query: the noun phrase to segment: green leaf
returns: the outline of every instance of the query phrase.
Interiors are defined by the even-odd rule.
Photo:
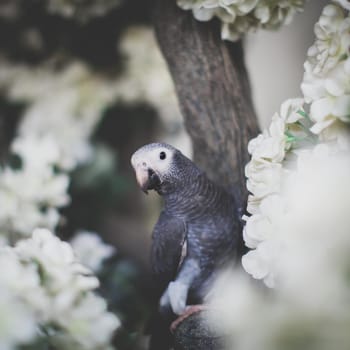
[[[310,122],[312,122],[309,116],[306,112],[302,110],[298,110],[297,113],[306,119]]]

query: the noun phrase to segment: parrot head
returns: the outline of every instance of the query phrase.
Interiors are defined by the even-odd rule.
[[[174,185],[179,178],[179,174],[177,164],[180,159],[187,159],[182,153],[175,148],[165,143],[152,143],[144,146],[137,150],[131,157],[131,163],[135,171],[137,181],[140,187],[146,194],[148,190],[155,190],[159,193],[164,192],[165,187],[169,187],[170,185]]]

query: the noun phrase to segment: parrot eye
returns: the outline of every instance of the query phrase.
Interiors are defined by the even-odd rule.
[[[166,158],[166,153],[162,151],[161,153],[160,151],[159,157],[162,161],[163,160]]]

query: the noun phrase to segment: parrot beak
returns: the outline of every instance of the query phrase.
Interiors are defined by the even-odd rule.
[[[146,194],[148,194],[148,191],[147,191],[149,184],[149,174],[148,170],[141,167],[137,167],[135,170],[136,176],[137,181],[142,191]]]
[[[137,181],[139,186],[144,193],[148,194],[148,190],[156,189],[160,184],[161,182],[159,177],[153,169],[151,169],[149,165],[141,158],[139,156],[136,151],[136,153],[132,156],[131,161],[131,163],[135,171]]]
[[[136,175],[136,179],[138,184],[142,191],[146,194],[148,194],[148,192],[150,181],[150,173],[147,164],[140,159],[136,152],[132,157],[131,159],[131,163],[134,169]]]
[[[142,191],[146,194],[148,194],[148,190],[156,189],[159,185],[160,184],[160,180],[158,176],[152,169],[148,168],[148,169],[137,167],[135,170],[136,174],[136,178],[139,185]]]
[[[133,158],[132,157],[132,162],[131,162],[135,172],[137,182],[139,186],[144,193],[148,194],[147,189],[148,191],[149,183],[149,178],[150,180],[149,172],[148,168],[146,164],[142,162],[135,162]]]

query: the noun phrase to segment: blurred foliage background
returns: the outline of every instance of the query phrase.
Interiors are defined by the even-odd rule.
[[[108,83],[113,91],[113,101],[102,106],[91,135],[91,154],[89,158],[70,171],[69,195],[71,199],[70,204],[62,209],[62,218],[56,231],[60,237],[69,240],[77,230],[97,231],[104,240],[117,248],[117,254],[106,262],[98,275],[101,282],[100,293],[109,301],[109,308],[119,316],[123,326],[116,336],[115,343],[119,349],[140,349],[144,347],[142,332],[150,313],[150,308],[153,303],[148,262],[149,233],[153,214],[158,206],[156,197],[152,197],[153,206],[145,206],[139,190],[135,185],[134,177],[130,164],[130,155],[140,146],[166,134],[166,138],[177,137],[183,133],[171,82],[163,62],[157,49],[153,35],[149,28],[151,16],[150,1],[127,0],[85,1],[76,2],[51,0],[9,0],[0,2],[0,103],[0,153],[2,165],[8,162],[11,157],[10,146],[28,105],[28,101],[11,98],[8,87],[20,81],[33,71],[38,84],[44,86],[45,72],[61,74],[72,62],[84,66],[89,73]],[[10,79],[7,74],[11,69],[15,72]],[[153,81],[147,82],[147,75],[153,75]],[[56,90],[46,91],[54,98]],[[59,111],[60,104],[50,107]],[[160,116],[162,109],[168,110]],[[50,118],[49,114],[40,118]],[[71,126],[67,123],[67,133]]]

